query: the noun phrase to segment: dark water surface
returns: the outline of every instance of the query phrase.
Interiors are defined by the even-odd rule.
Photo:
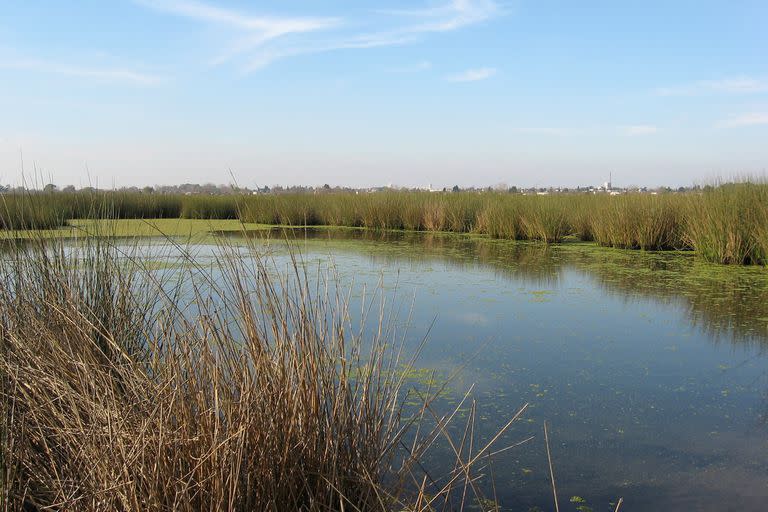
[[[457,366],[468,365],[451,385],[443,407],[451,407],[473,383],[479,437],[488,436],[500,428],[525,403],[531,403],[523,418],[506,433],[498,448],[535,434],[534,440],[495,457],[492,468],[500,510],[553,510],[542,426],[548,421],[561,510],[613,509],[616,499],[624,497],[624,511],[667,510],[768,510],[768,270],[761,268],[732,268],[698,263],[689,254],[664,254],[611,250],[578,243],[554,247],[447,235],[314,230],[294,232],[307,265],[333,263],[342,281],[374,287],[380,280],[409,306],[414,298],[410,331],[416,340],[433,325],[418,365],[447,377]],[[429,463],[447,464],[446,454],[436,448]]]

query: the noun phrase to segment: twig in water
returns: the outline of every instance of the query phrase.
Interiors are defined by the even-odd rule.
[[[548,436],[547,422],[544,420],[544,431],[547,454],[551,479],[553,495],[554,499],[555,511],[559,512],[559,507],[557,494],[552,462],[549,443]]]

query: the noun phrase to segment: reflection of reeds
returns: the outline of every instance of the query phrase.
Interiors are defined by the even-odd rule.
[[[768,343],[768,276],[759,268],[728,268],[694,261],[691,254],[649,253],[645,254],[593,248],[584,244],[570,244],[552,247],[530,243],[511,243],[479,237],[454,236],[447,234],[356,231],[332,231],[321,229],[301,232],[301,236],[356,241],[346,247],[351,251],[367,251],[361,241],[379,242],[370,251],[377,258],[409,262],[436,259],[461,270],[474,269],[479,265],[492,268],[500,277],[541,287],[556,286],[565,270],[572,269],[584,272],[610,293],[615,293],[628,300],[645,297],[655,300],[675,299],[684,307],[692,324],[699,325],[715,338],[727,337],[740,342],[758,341]],[[403,242],[412,247],[403,249]]]
[[[365,317],[353,325],[345,293],[319,277],[309,277],[295,258],[290,273],[282,273],[252,247],[245,259],[241,248],[220,247],[214,273],[185,258],[183,266],[160,272],[144,266],[143,260],[93,239],[74,250],[57,241],[33,242],[6,254],[0,269],[0,494],[6,510],[352,510],[439,510],[454,491],[480,476],[474,466],[488,462],[488,447],[458,457],[457,470],[436,481],[422,476],[420,459],[439,436],[451,440],[446,424],[457,412],[440,418],[433,411],[434,394],[427,391],[410,420],[403,416],[404,385],[402,351],[382,313],[367,331]]]

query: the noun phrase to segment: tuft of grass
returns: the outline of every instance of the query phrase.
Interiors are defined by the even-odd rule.
[[[590,232],[595,241],[602,245],[626,249],[659,250],[680,249],[684,246],[680,233],[681,215],[679,202],[667,195],[659,196],[631,194],[619,196],[608,196],[601,202],[593,204]]]
[[[137,249],[111,246],[106,238],[86,238],[75,246],[56,239],[38,239],[10,249],[0,264],[0,496],[7,510],[166,510],[183,511],[214,510],[437,510],[451,506],[453,493],[473,492],[478,503],[485,499],[477,488],[478,465],[490,463],[490,448],[523,412],[524,408],[481,450],[471,450],[472,437],[446,429],[468,396],[447,416],[437,416],[432,406],[441,389],[418,393],[416,410],[406,410],[406,401],[415,399],[404,384],[417,356],[404,358],[404,338],[395,333],[396,319],[383,307],[384,296],[365,298],[362,311],[377,311],[379,316],[351,318],[349,295],[330,275],[309,276],[295,254],[289,272],[255,247],[219,246],[214,265],[202,267],[190,256],[181,256],[181,265],[158,268],[146,265]],[[429,480],[421,469],[425,453],[441,437],[456,451],[456,465],[441,478]]]
[[[521,218],[521,223],[526,239],[540,241],[548,243],[559,243],[568,235],[572,233],[568,204],[569,198],[554,197],[528,198],[522,209]]]
[[[748,183],[728,184],[707,190],[700,195],[690,197],[687,202],[684,237],[697,254],[707,261],[726,264],[768,264],[766,249],[766,236],[768,216],[768,185]]]

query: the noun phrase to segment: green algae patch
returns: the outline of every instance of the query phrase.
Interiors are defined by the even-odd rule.
[[[26,240],[45,238],[78,238],[90,236],[107,237],[154,237],[189,238],[198,239],[218,233],[232,233],[270,229],[270,227],[258,224],[245,224],[237,220],[164,219],[139,219],[95,220],[75,219],[68,222],[67,226],[55,229],[41,230],[22,230],[0,231],[0,239],[11,240],[15,239]]]

